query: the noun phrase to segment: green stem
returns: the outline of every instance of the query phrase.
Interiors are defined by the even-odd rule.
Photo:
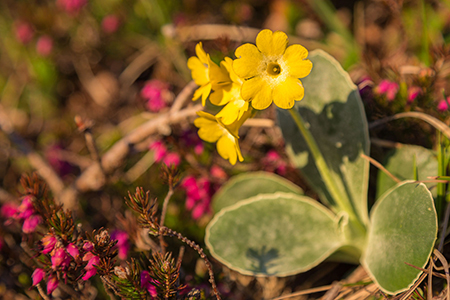
[[[341,210],[346,211],[349,215],[349,220],[358,220],[358,217],[353,206],[345,195],[342,195],[338,187],[336,186],[334,178],[332,178],[331,173],[325,160],[321,152],[318,147],[316,142],[310,131],[306,128],[305,123],[302,117],[295,108],[289,109],[289,111],[294,121],[299,129],[305,140],[307,144],[314,159],[317,168],[327,188],[337,205]]]

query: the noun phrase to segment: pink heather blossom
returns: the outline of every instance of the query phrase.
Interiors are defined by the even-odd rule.
[[[57,143],[53,144],[47,148],[46,148],[45,152],[45,156],[47,160],[50,164],[53,169],[62,177],[71,173],[72,172],[74,167],[68,162],[61,159],[61,155],[60,154],[63,149],[63,147]]]
[[[150,150],[154,150],[155,151],[154,158],[155,162],[159,162],[163,160],[163,158],[167,155],[167,151],[168,152],[166,147],[162,141],[154,141],[149,147]]]
[[[197,155],[201,155],[204,151],[204,144],[201,142],[200,142],[194,146],[194,153]]]
[[[265,165],[265,169],[269,171],[274,171],[279,174],[282,175],[286,174],[287,165],[278,153],[278,152],[272,149],[267,152],[266,156],[262,159],[263,164]]]
[[[40,268],[36,268],[33,273],[31,277],[32,277],[32,285],[35,286],[44,278],[45,274],[44,270]]]
[[[52,252],[56,244],[57,240],[55,236],[51,235],[45,235],[41,240],[43,247],[44,247],[42,253],[45,254]]]
[[[147,290],[152,297],[156,297],[157,295],[156,287],[151,283],[153,283],[155,282],[151,277],[148,271],[142,271],[140,276],[141,282],[141,288],[143,288],[147,289]]]
[[[379,94],[385,94],[389,89],[391,85],[391,82],[388,80],[382,80],[379,84],[375,89],[375,92]]]
[[[85,267],[86,272],[82,279],[86,281],[87,280],[96,274],[97,269],[96,271],[95,265],[98,265],[100,259],[99,258],[99,257],[94,255],[90,252],[89,252],[85,254],[83,258],[83,261],[88,261],[87,265]]]
[[[212,177],[223,180],[225,180],[229,177],[228,176],[224,170],[220,167],[216,165],[213,165],[210,169],[210,173]]]
[[[92,242],[88,241],[86,241],[83,245],[83,250],[88,251],[88,252],[93,250],[94,246]]]
[[[0,212],[3,217],[8,219],[10,218],[14,218],[19,213],[18,208],[18,206],[14,203],[5,203],[1,208]]]
[[[28,22],[20,21],[15,23],[15,33],[17,40],[23,44],[25,44],[29,43],[32,39],[34,35],[34,31],[30,24]]]
[[[166,103],[165,99],[168,92],[169,86],[167,83],[157,80],[149,80],[141,90],[141,97],[147,100],[147,106],[150,111],[154,112],[158,112],[162,109],[166,107]]]
[[[116,245],[118,249],[118,257],[122,260],[126,260],[130,246],[129,241],[129,237],[127,232],[120,230],[116,230],[111,233],[111,238],[112,240],[116,240],[118,241]]]
[[[32,215],[25,219],[22,227],[22,231],[25,233],[30,233],[34,232],[37,226],[42,223],[42,219],[41,216],[37,215]]]
[[[438,104],[437,108],[440,112],[444,112],[444,111],[448,110],[449,106],[449,102],[448,104],[449,98],[445,99],[447,100],[440,100]]]
[[[51,258],[52,266],[53,269],[57,269],[59,267],[63,268],[67,267],[70,263],[71,260],[65,249],[61,248],[57,248],[55,252]]]
[[[399,89],[399,85],[397,83],[389,81],[390,80],[382,80],[376,88],[375,87],[375,92],[380,95],[385,95],[387,100],[392,102],[395,98]]]
[[[47,281],[47,293],[48,295],[52,294],[52,293],[58,286],[59,282],[56,276],[57,275],[51,274],[53,275],[50,275]]]
[[[77,259],[80,255],[79,249],[78,248],[74,243],[70,243],[67,247],[66,249],[69,254],[75,259]]]
[[[17,218],[24,219],[28,218],[29,217],[35,212],[32,200],[33,199],[32,196],[27,195],[27,196],[24,197],[21,204],[18,209],[19,215],[18,213]]]
[[[163,163],[170,167],[170,166],[174,166],[176,167],[180,164],[181,160],[179,155],[177,153],[173,152],[169,152],[165,157],[164,156]]]
[[[119,18],[115,15],[109,15],[105,17],[104,17],[101,24],[102,28],[103,31],[108,34],[111,34],[117,31],[119,27],[120,23],[120,22]]]
[[[408,88],[408,90],[407,103],[410,104],[420,95],[423,93],[422,89],[420,87],[414,86],[412,86]]]
[[[197,179],[192,176],[187,176],[183,181],[180,186],[185,189],[186,193],[186,201],[185,205],[186,209],[192,211],[192,217],[196,220],[200,218],[204,215],[210,212],[210,204],[211,200],[210,193],[210,182],[207,178],[203,178]]]
[[[87,0],[57,0],[57,5],[60,9],[64,10],[68,13],[74,15],[78,14],[83,7],[87,4]]]
[[[38,40],[36,44],[36,50],[38,54],[45,57],[50,55],[52,51],[53,47],[53,41],[51,37],[47,35],[42,35]]]

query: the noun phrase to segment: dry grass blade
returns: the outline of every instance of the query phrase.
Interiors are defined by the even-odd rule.
[[[380,163],[374,159],[364,154],[361,154],[361,157],[367,160],[373,165],[382,171],[388,176],[396,182],[399,183],[401,180],[396,177],[391,173]]]
[[[435,248],[434,253],[441,262],[444,268],[447,282],[447,288],[446,286],[447,292],[447,300],[450,300],[450,281],[449,266],[447,261],[443,255],[436,249]]]
[[[333,286],[334,285],[329,285],[325,286],[314,288],[309,289],[297,292],[287,295],[274,298],[270,299],[273,300],[280,300],[292,298],[298,296],[311,294],[330,290]]]

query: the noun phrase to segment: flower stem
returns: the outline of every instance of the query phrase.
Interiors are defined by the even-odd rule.
[[[336,186],[334,177],[332,179],[331,173],[325,160],[321,152],[318,147],[316,142],[310,131],[308,130],[302,117],[296,109],[294,108],[288,110],[306,142],[313,157],[317,168],[321,176],[323,181],[327,188],[340,210],[344,210],[349,214],[349,218],[352,219],[358,220],[357,215],[353,206],[347,197],[341,193],[338,187]]]

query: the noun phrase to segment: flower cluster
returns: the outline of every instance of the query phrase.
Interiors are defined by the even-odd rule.
[[[18,206],[13,203],[7,203],[1,207],[1,213],[2,216],[7,219],[6,224],[10,224],[14,221],[22,222],[22,229],[23,233],[30,233],[34,232],[37,226],[42,223],[42,218],[36,211],[33,205],[33,201],[34,199],[32,195],[27,195],[22,198],[22,203]]]
[[[238,132],[243,123],[254,114],[254,110],[262,110],[267,108],[273,103],[282,109],[289,109],[293,107],[296,101],[300,101],[304,95],[304,88],[299,78],[304,78],[311,72],[312,66],[311,61],[307,59],[308,52],[302,45],[292,45],[288,47],[288,38],[286,34],[279,31],[273,32],[267,29],[261,31],[256,38],[256,46],[252,44],[245,44],[237,48],[235,52],[236,60],[227,57],[218,65],[213,62],[210,57],[203,49],[200,42],[196,47],[196,57],[191,57],[188,61],[188,66],[191,70],[192,77],[199,88],[194,92],[193,100],[201,99],[204,106],[208,97],[211,103],[218,106],[225,106],[218,114],[214,115],[204,112],[198,112],[199,117],[193,122],[199,129],[198,134],[202,140],[213,143],[217,142],[217,150],[220,155],[234,165],[238,161],[244,161],[238,142],[239,137]]]
[[[168,166],[173,166],[177,167],[181,162],[181,159],[178,153],[169,151],[163,141],[158,140],[150,144],[149,149],[154,151],[154,161],[158,163],[162,162]]]

